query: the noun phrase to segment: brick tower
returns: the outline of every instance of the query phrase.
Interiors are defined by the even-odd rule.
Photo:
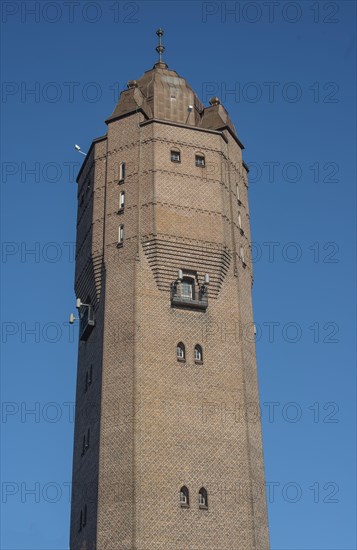
[[[78,175],[78,213],[75,287],[79,317],[79,336],[70,549],[80,550],[267,550],[269,546],[252,308],[252,267],[249,259],[250,237],[246,166],[242,158],[242,146],[230,117],[216,96],[205,108],[187,82],[162,61],[163,48],[159,29],[158,62],[138,80],[130,80],[107,123],[107,134],[94,140]]]

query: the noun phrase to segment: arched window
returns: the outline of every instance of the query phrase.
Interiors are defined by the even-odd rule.
[[[183,343],[181,342],[180,341],[177,345],[176,352],[177,360],[182,362],[185,361],[185,347]]]
[[[180,490],[180,506],[183,507],[189,507],[189,491],[187,487],[186,486],[182,486]]]
[[[202,347],[198,344],[196,344],[194,348],[194,357],[195,363],[200,364],[204,363],[203,362],[203,356]]]
[[[189,277],[185,276],[182,280],[179,286],[179,290],[181,298],[189,300],[194,300],[195,298],[195,282],[193,277]]]
[[[208,504],[207,491],[203,486],[199,491],[199,508],[202,509],[206,509],[208,508]]]

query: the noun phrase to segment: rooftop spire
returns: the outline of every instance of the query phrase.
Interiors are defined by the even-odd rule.
[[[157,63],[156,62],[155,67],[164,68],[168,68],[168,66],[163,62],[162,57],[163,52],[164,54],[165,48],[162,43],[162,37],[164,34],[163,28],[159,28],[156,32],[157,35],[159,39],[159,43],[156,49],[159,55],[159,59]]]

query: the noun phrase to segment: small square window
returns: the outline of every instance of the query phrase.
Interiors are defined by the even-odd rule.
[[[171,161],[174,162],[181,162],[181,156],[179,151],[171,150]]]
[[[195,163],[197,167],[205,167],[205,157],[201,155],[196,155],[195,159]]]

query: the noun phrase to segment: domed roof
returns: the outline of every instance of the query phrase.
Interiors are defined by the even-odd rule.
[[[180,77],[176,71],[170,70],[166,64],[162,62],[158,62],[151,70],[145,72],[143,76],[138,80],[128,82],[128,89],[121,93],[119,100],[112,115],[108,120],[126,114],[134,109],[141,108],[149,119],[152,118],[176,122],[185,124],[196,125],[204,108],[202,104],[195,93],[184,78]],[[190,106],[194,107],[191,112],[188,110]]]
[[[214,130],[221,130],[228,127],[236,138],[237,136],[234,126],[226,110],[217,98],[211,98],[209,107],[205,108],[187,81],[175,71],[169,69],[165,62],[159,61],[138,80],[132,80],[128,82],[128,89],[121,92],[119,100],[112,114],[105,122],[109,123],[114,120],[138,111],[142,111],[147,119],[154,119]]]

